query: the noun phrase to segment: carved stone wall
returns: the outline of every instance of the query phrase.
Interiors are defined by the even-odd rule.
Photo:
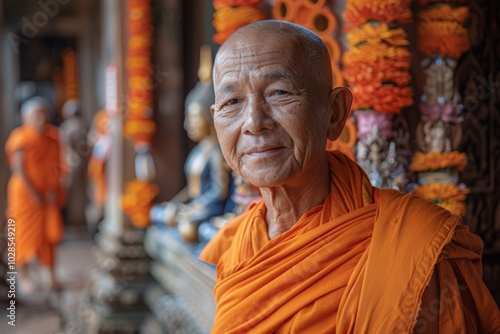
[[[498,303],[500,303],[500,28],[500,2],[493,0],[472,0],[468,3],[470,10],[470,30],[471,50],[460,60],[456,73],[456,78],[464,104],[463,138],[460,150],[467,153],[469,163],[467,168],[462,175],[462,180],[471,190],[467,200],[467,211],[464,221],[469,227],[483,239],[484,243],[483,265],[484,279]]]

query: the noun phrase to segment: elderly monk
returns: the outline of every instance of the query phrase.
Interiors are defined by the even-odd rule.
[[[54,287],[56,283],[54,268],[55,247],[62,237],[62,220],[60,209],[62,204],[61,187],[60,183],[62,168],[60,160],[59,130],[46,123],[50,106],[46,99],[39,97],[33,97],[25,102],[21,107],[21,114],[23,125],[12,131],[6,143],[6,154],[12,173],[8,186],[8,207],[7,212],[8,218],[15,219],[16,235],[16,265],[19,273],[21,286],[27,293],[36,287],[31,280],[26,266],[31,260],[38,259],[41,265],[51,268],[50,286]]]
[[[216,265],[217,283],[214,290],[217,305],[213,333],[474,333],[500,332],[499,310],[481,279],[481,240],[460,223],[460,218],[422,199],[394,191],[373,188],[364,172],[353,162],[340,153],[326,153],[326,139],[334,140],[339,136],[350,111],[351,93],[345,88],[331,88],[332,74],[327,50],[319,37],[305,28],[287,22],[261,21],[247,26],[234,33],[220,48],[214,64],[214,85],[216,101],[212,109],[215,126],[225,159],[234,170],[260,189],[263,199],[224,227],[204,249],[200,259]]]

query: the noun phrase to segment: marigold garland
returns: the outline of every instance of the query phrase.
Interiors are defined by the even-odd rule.
[[[446,200],[457,201],[461,201],[465,200],[469,190],[461,187],[454,184],[444,183],[432,183],[417,187],[414,192],[415,194],[432,201],[441,201]]]
[[[409,86],[411,78],[409,72],[411,64],[411,53],[404,46],[409,44],[406,33],[400,28],[392,29],[385,23],[367,23],[348,33],[346,36],[350,49],[343,55],[344,77],[351,87],[354,96],[353,109],[373,109],[378,112],[399,113],[401,109],[413,104],[413,91]]]
[[[458,216],[462,216],[465,215],[466,211],[466,207],[465,202],[446,201],[446,200],[439,203],[437,203],[437,205],[447,210],[451,213]]]
[[[410,0],[374,0],[370,1],[362,0],[348,0],[346,3],[346,8],[343,15],[346,24],[344,28],[347,31],[351,30],[369,21],[389,22],[404,23],[412,23],[412,16],[410,8]]]
[[[445,170],[455,170],[459,172],[463,171],[466,166],[468,161],[466,154],[460,152],[454,151],[452,152],[430,152],[428,153],[418,152],[414,154],[410,167],[410,169],[416,172],[427,172]]]
[[[469,50],[470,46],[467,29],[465,28],[459,23],[451,21],[430,21],[428,22],[420,22],[418,25],[418,34],[419,32],[418,47],[419,51],[426,55],[430,55],[434,53],[438,53],[445,57],[449,57],[457,60],[463,53]]]
[[[378,44],[384,42],[389,45],[394,46],[405,46],[410,44],[406,34],[403,29],[400,28],[390,29],[388,24],[380,23],[376,25],[368,23],[362,25],[357,29],[350,32],[346,37],[349,45],[355,47],[365,43],[372,44]]]
[[[125,187],[125,191],[121,199],[121,206],[123,210],[127,215],[134,226],[138,228],[144,228],[148,226],[150,222],[149,216],[149,212],[152,206],[153,199],[155,198],[159,191],[158,187],[144,180],[135,179],[128,182]]]
[[[438,53],[442,56],[457,59],[470,48],[470,44],[467,30],[464,26],[469,14],[469,9],[465,6],[455,7],[445,4],[434,6],[421,10],[418,16],[419,21],[417,26],[418,36],[418,47],[419,51],[426,55],[430,55],[434,53]]]
[[[216,32],[213,37],[214,42],[221,44],[236,30],[250,23],[265,19],[264,13],[258,8],[261,4],[262,0],[250,0],[246,1],[228,0],[217,0],[212,3],[215,9],[212,23]]]
[[[125,116],[124,135],[133,142],[134,146],[140,145],[144,143],[150,144],[151,140],[156,128],[155,124],[152,120],[153,91],[154,83],[152,76],[154,72],[151,62],[151,47],[153,43],[152,12],[150,0],[128,0],[127,5],[128,16],[127,23],[129,35],[127,46],[127,54],[126,65],[128,76],[128,89],[127,112]]]
[[[154,68],[151,62],[154,29],[152,23],[152,10],[150,0],[127,0],[127,21],[128,35],[126,64],[128,79],[128,89],[127,110],[124,125],[124,135],[131,140],[137,150],[148,150],[157,127],[153,119],[153,97],[154,81],[153,76]],[[129,219],[132,225],[138,228],[145,228],[150,223],[149,212],[152,206],[152,202],[158,191],[158,187],[147,180],[136,179],[127,183],[121,199],[122,209]]]
[[[465,23],[468,17],[469,13],[469,8],[465,6],[457,7],[453,7],[449,5],[445,4],[441,4],[441,5],[433,7],[428,8],[418,13],[418,20],[427,22],[430,21],[443,21],[456,22],[461,24]]]
[[[77,56],[75,50],[71,49],[65,49],[62,53],[62,75],[64,91],[64,95],[65,101],[72,99],[78,99],[78,73]]]
[[[411,54],[407,48],[409,44],[408,36],[402,28],[395,27],[394,23],[409,23],[413,20],[410,8],[410,0],[347,0],[343,16],[346,24],[344,28],[349,49],[342,55],[342,62],[344,66],[343,75],[353,94],[353,102],[352,107],[358,128],[358,150],[357,155],[360,163],[376,186],[392,186],[395,172],[400,169],[399,163],[390,157],[390,152],[394,152],[395,142],[391,142],[393,114],[400,113],[402,109],[413,104],[413,91],[410,85],[411,77],[409,71],[411,64]],[[377,150],[377,153],[364,154],[369,150]],[[382,157],[383,161],[377,160],[376,156]]]
[[[353,109],[372,109],[379,112],[382,111],[386,113],[396,114],[400,112],[402,108],[406,107],[412,103],[413,99],[413,90],[409,87],[398,88],[392,85],[373,85],[364,87],[362,86],[351,87],[353,95]]]
[[[462,1],[426,0],[418,0],[422,8],[418,15],[417,31],[418,35],[417,47],[421,53],[432,58],[430,60],[438,66],[442,64],[444,58],[450,58],[457,59],[470,48],[467,29],[463,26],[468,16],[468,8],[464,6],[455,6]],[[464,215],[466,210],[465,201],[468,190],[452,183],[457,183],[457,172],[463,171],[467,164],[467,157],[465,153],[453,151],[451,152],[431,152],[427,153],[417,152],[413,157],[410,168],[417,172],[439,172],[450,173],[450,177],[446,180],[441,176],[426,184],[415,189],[415,193],[419,195],[457,215]],[[460,112],[460,108],[458,104],[458,98],[454,95],[453,100],[449,97],[444,101],[426,103],[424,98],[420,105],[422,116],[422,122],[434,121],[439,118],[446,122],[457,123]],[[420,182],[429,181],[429,178],[419,178]],[[453,2],[453,6],[448,5],[449,2]],[[431,77],[431,83],[429,87],[433,86]],[[421,149],[429,149],[427,146]]]
[[[469,191],[470,190],[453,184],[437,183],[432,183],[417,187],[414,191],[415,194],[444,208],[456,215],[463,215],[465,212],[465,206],[464,202]]]

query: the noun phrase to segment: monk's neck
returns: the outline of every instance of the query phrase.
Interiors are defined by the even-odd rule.
[[[269,188],[261,188],[261,193],[267,209],[265,217],[268,229],[269,238],[271,239],[290,229],[299,219],[304,213],[313,208],[324,203],[324,201],[330,191],[330,185],[328,164],[326,163],[313,171],[309,171],[308,175],[313,175],[314,177],[303,176],[298,178],[297,182],[289,183],[285,186]]]

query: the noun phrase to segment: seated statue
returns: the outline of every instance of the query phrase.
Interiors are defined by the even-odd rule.
[[[201,64],[199,72],[200,80],[195,87],[188,95],[185,102],[185,119],[184,126],[189,138],[197,144],[190,153],[185,163],[186,187],[169,201],[155,205],[150,212],[151,220],[155,223],[160,223],[178,227],[181,236],[185,241],[196,242],[198,237],[198,225],[214,216],[221,215],[224,211],[226,201],[228,197],[230,176],[224,166],[224,162],[213,125],[213,121],[210,112],[210,107],[214,102],[214,94],[210,71],[204,71],[203,63],[208,63],[202,54]]]
[[[228,222],[245,211],[250,203],[261,199],[259,189],[250,184],[249,182],[240,175],[232,172],[230,197],[226,205],[225,211],[222,215],[213,217],[209,220],[200,224],[198,232],[198,238],[200,242],[208,242],[213,238],[220,228],[221,228]]]

